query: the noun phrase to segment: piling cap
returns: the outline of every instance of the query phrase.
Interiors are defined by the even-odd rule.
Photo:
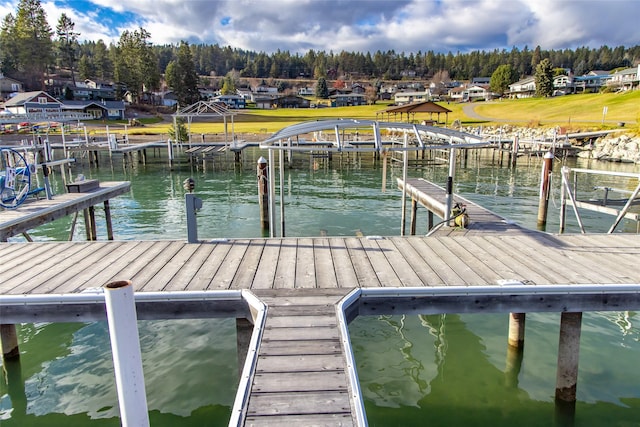
[[[258,164],[267,164],[267,160],[263,157],[261,156],[257,161]]]
[[[550,151],[549,151],[545,154],[544,158],[548,159],[550,158],[554,158],[554,154]]]

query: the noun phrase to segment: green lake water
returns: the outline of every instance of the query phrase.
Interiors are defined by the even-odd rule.
[[[349,326],[370,426],[564,425],[553,404],[559,315],[530,313],[527,317],[526,347],[519,371],[507,372],[507,316],[501,314],[360,317]],[[0,426],[118,426],[119,420],[107,326],[104,322],[20,325],[21,363],[8,363],[0,387]],[[184,160],[171,171],[163,155],[124,168],[121,158],[102,157],[99,169],[83,163],[74,166],[73,173],[105,181],[131,180],[132,192],[111,201],[115,240],[186,239],[183,180],[192,176],[204,207],[197,214],[199,239],[260,237],[255,161],[266,153],[253,149],[245,151],[243,165],[234,167],[231,157],[203,170],[190,167]],[[227,425],[238,381],[235,324],[233,318],[139,322],[151,423],[155,426],[206,426]],[[286,236],[400,235],[401,195],[394,180],[402,174],[401,168],[389,166],[386,187],[382,192],[381,162],[373,162],[370,155],[335,157],[332,163],[298,154],[293,169],[284,170]],[[581,426],[640,425],[640,375],[636,368],[640,350],[635,313],[584,313],[575,424]],[[500,167],[489,151],[458,166],[454,191],[525,227],[536,228],[541,159],[521,159],[517,168]],[[65,218],[29,232],[34,240],[68,240],[72,218]],[[559,161],[555,162],[547,230],[558,232],[560,195]],[[608,177],[592,177],[580,185],[587,194],[597,185],[634,190],[635,181]],[[423,177],[445,185],[448,166],[425,166],[409,170],[409,177]],[[582,219],[588,232],[605,232],[614,218],[585,212]],[[568,160],[569,165],[638,173],[635,165]],[[98,238],[107,238],[101,209],[97,209]],[[577,222],[569,209],[566,232],[578,232]],[[426,212],[418,210],[419,234],[426,233]],[[58,173],[51,178],[55,193],[62,191],[63,182]],[[73,240],[84,240],[83,221],[78,221]],[[635,223],[624,222],[618,229],[623,232],[637,232]]]

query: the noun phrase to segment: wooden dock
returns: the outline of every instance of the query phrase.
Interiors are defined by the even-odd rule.
[[[453,194],[453,201],[463,203],[469,218],[469,225],[464,228],[453,226],[447,226],[439,227],[436,231],[438,235],[465,235],[483,233],[536,233],[536,231],[526,229],[471,201],[457,194]],[[411,223],[411,230],[415,229],[417,205],[425,207],[429,216],[428,224],[423,230],[425,234],[438,224],[433,221],[432,215],[436,216],[441,220],[446,218],[446,191],[443,187],[421,178],[407,179],[406,183],[401,179],[397,179],[398,187],[402,192],[406,187],[407,196],[412,200]]]
[[[24,203],[15,209],[0,210],[0,242],[4,242],[10,237],[25,233],[34,228],[71,214],[88,209],[92,209],[95,205],[103,203],[108,214],[109,210],[109,199],[130,192],[130,182],[101,182],[99,187],[86,192],[79,193],[66,193],[55,195],[51,199],[43,198],[36,200],[32,198],[27,199]],[[110,221],[109,215],[106,221]],[[95,227],[95,221],[91,224]]]
[[[192,243],[165,240],[147,241],[33,242],[0,243],[1,274],[0,293],[2,297],[43,297],[61,295],[78,295],[114,281],[131,280],[137,293],[144,294],[189,291],[239,290],[251,292],[267,306],[266,317],[256,354],[253,374],[246,381],[247,393],[240,426],[319,425],[358,426],[359,401],[353,390],[349,369],[352,365],[343,347],[344,336],[336,304],[355,289],[381,288],[398,289],[406,288],[499,286],[505,283],[533,285],[566,285],[639,284],[640,276],[637,261],[640,254],[640,236],[627,234],[603,235],[554,235],[523,229],[476,205],[467,201],[471,223],[468,229],[449,228],[430,236],[401,236],[222,239]],[[82,306],[63,308],[55,303],[17,304],[8,309],[0,304],[0,324],[34,321],[78,321],[85,318]],[[405,187],[415,200],[439,214],[443,215],[442,191],[426,181],[408,180]],[[75,206],[87,206],[128,190],[128,183],[102,183],[98,194],[73,193],[56,196],[56,203],[64,205],[63,197],[71,197]],[[64,212],[62,206],[53,213],[35,212],[15,219],[12,228],[2,223],[2,236],[10,236]],[[164,304],[172,316],[193,316],[199,313]],[[141,318],[149,317],[148,308],[139,307]],[[94,308],[93,316],[105,315]],[[5,210],[2,215],[19,213]]]

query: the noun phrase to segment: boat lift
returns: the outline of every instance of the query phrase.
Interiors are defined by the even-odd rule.
[[[616,172],[577,168],[571,168],[564,166],[561,171],[562,178],[561,195],[560,232],[562,233],[565,227],[566,205],[572,205],[580,230],[584,235],[585,231],[578,209],[579,208],[617,216],[607,233],[613,233],[623,219],[635,221],[640,228],[640,214],[630,211],[633,206],[640,203],[640,174],[634,173]],[[603,186],[594,186],[593,190],[604,192],[602,198],[585,200],[579,200],[577,196],[578,180],[578,175],[593,175],[623,177],[637,180],[637,185],[633,191]],[[612,198],[611,193],[624,194],[630,194],[625,198]],[[623,206],[620,210],[611,206]],[[573,173],[573,179],[570,181],[570,173]]]
[[[260,144],[260,148],[268,150],[269,184],[269,237],[275,237],[275,180],[274,151],[279,151],[280,215],[281,228],[280,236],[285,237],[284,188],[284,153],[297,151],[306,152],[312,151],[339,152],[379,152],[383,158],[382,182],[384,187],[386,179],[386,167],[387,153],[400,152],[403,159],[403,180],[407,180],[408,154],[413,151],[450,149],[449,172],[447,187],[447,211],[450,215],[453,205],[453,178],[455,174],[455,148],[477,148],[490,146],[494,143],[476,135],[445,128],[401,122],[385,122],[372,120],[344,118],[303,122],[279,130]],[[404,234],[406,219],[406,190],[402,191],[402,215],[401,234]],[[307,135],[327,135],[320,141],[303,139]],[[357,135],[349,141],[349,137]]]

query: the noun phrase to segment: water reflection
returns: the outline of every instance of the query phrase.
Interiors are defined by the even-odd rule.
[[[640,392],[637,387],[640,375],[633,367],[640,355],[639,328],[632,323],[636,313],[584,313],[578,384],[578,402],[572,407],[555,405],[554,398],[559,322],[559,314],[528,313],[524,352],[511,352],[507,342],[508,316],[495,314],[359,317],[349,326],[369,424],[379,426],[415,426],[426,425],[445,426],[480,426],[545,425],[568,426],[635,425],[640,407]]]
[[[100,420],[112,423],[106,425],[119,425],[119,412],[110,347],[108,327],[105,321],[87,324],[53,324],[21,325],[22,353],[20,360],[4,364],[5,380],[0,387],[0,419],[4,419],[2,425],[23,425],[34,416],[46,426],[67,425],[56,421],[58,415],[71,416],[101,426]],[[204,319],[194,320],[140,321],[139,326],[147,399],[154,425],[171,425],[180,418],[180,425],[200,425],[206,420],[207,425],[227,425],[237,388],[238,376],[235,330],[235,319]],[[215,418],[207,419],[214,414]]]

